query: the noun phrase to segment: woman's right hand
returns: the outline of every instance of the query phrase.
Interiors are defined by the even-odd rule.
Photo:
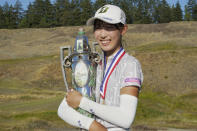
[[[90,126],[89,131],[107,131],[107,129],[101,124],[94,120]]]

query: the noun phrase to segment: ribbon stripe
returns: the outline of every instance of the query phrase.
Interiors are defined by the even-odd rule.
[[[110,77],[112,73],[120,61],[123,56],[124,56],[125,52],[123,48],[120,48],[120,49],[116,54],[111,63],[108,69],[107,70],[107,71],[104,76],[104,78],[101,85],[100,90],[101,95],[104,100],[106,92],[107,88],[107,85]],[[106,56],[104,56],[104,70],[105,72],[106,64]]]

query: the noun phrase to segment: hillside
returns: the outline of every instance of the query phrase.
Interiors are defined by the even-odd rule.
[[[134,56],[141,62],[144,75],[144,79],[143,88],[140,94],[139,103],[135,121],[133,127],[134,130],[145,130],[149,129],[153,130],[162,129],[174,128],[193,129],[197,129],[197,105],[196,107],[197,96],[197,22],[176,22],[167,24],[129,25],[129,30],[123,40],[125,49]],[[65,87],[63,81],[60,65],[59,50],[59,46],[73,45],[79,27],[56,27],[58,28],[28,29],[7,30],[2,28],[0,31],[0,127],[5,130],[29,130],[33,129],[48,130],[70,130],[72,127],[66,124],[56,116],[56,111],[59,103],[64,96]],[[92,27],[84,27],[91,44],[94,41]]]

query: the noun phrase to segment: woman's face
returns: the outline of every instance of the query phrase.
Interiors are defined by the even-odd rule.
[[[117,51],[121,48],[121,39],[122,35],[126,32],[122,31],[124,30],[124,27],[122,27],[118,28],[118,26],[113,24],[109,24],[99,20],[96,20],[94,26],[94,34],[95,38],[99,44],[101,48],[106,54],[107,56],[111,55]]]

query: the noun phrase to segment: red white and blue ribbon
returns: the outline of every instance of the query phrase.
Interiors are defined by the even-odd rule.
[[[103,99],[105,98],[106,91],[107,89],[107,85],[110,77],[112,73],[120,61],[121,59],[125,54],[125,52],[123,48],[119,48],[121,49],[115,54],[115,56],[112,61],[109,67],[108,68],[106,74],[105,72],[104,78],[100,87],[100,93]],[[104,72],[106,68],[106,56],[104,56]]]

